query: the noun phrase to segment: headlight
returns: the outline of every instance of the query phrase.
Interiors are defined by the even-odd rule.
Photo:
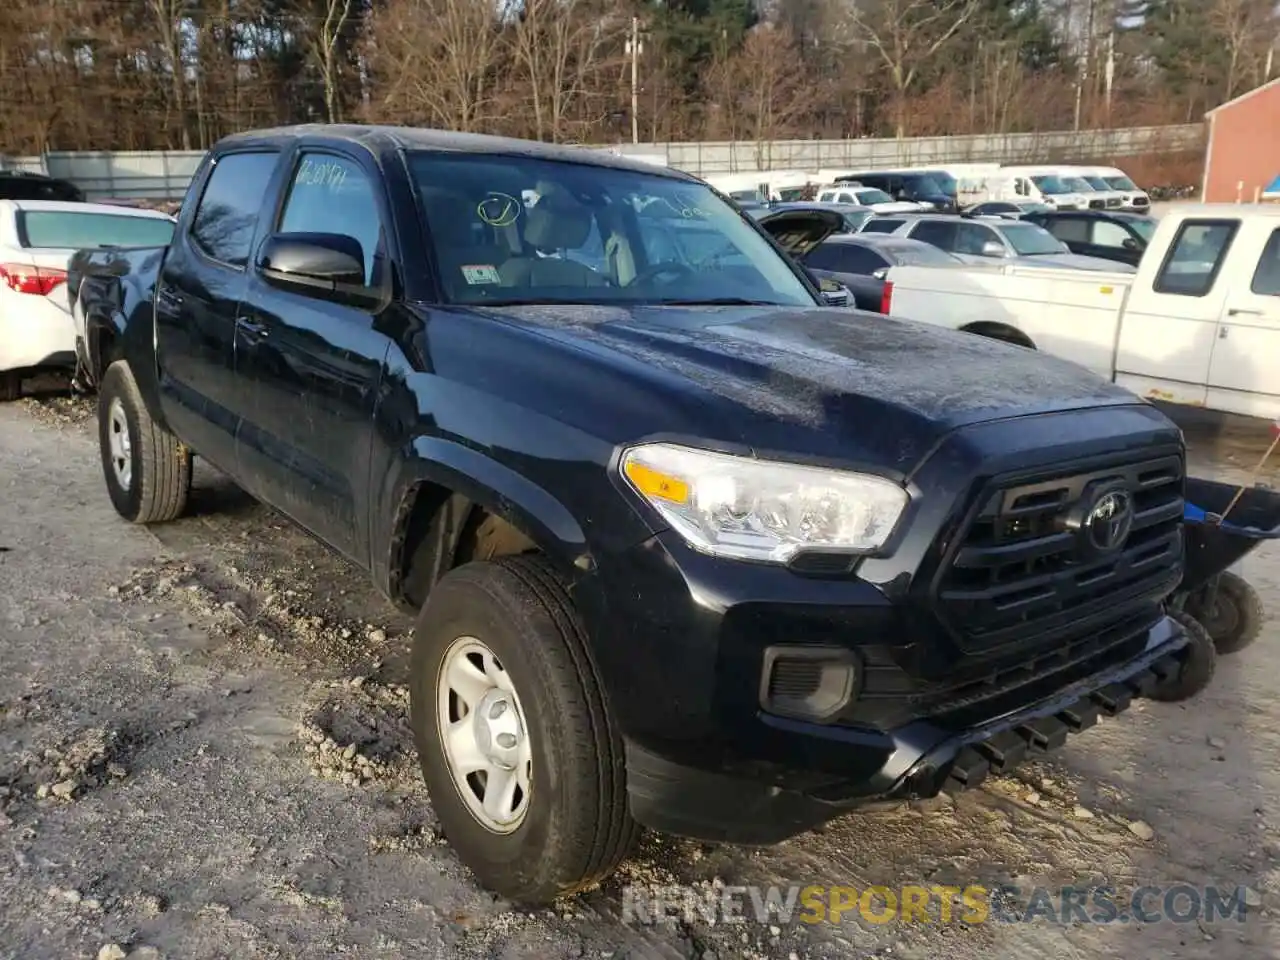
[[[635,446],[624,452],[621,470],[631,485],[695,550],[723,557],[785,563],[801,551],[868,553],[880,548],[890,537],[910,498],[897,483],[875,476],[709,452],[672,444],[657,443]]]

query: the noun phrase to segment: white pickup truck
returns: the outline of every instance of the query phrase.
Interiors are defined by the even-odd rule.
[[[1014,266],[970,267],[891,267],[887,274],[885,299],[889,314],[1020,343],[1080,364],[1147,398],[1270,419],[1280,419],[1280,205],[1188,204],[1175,206],[1162,218],[1134,274]]]

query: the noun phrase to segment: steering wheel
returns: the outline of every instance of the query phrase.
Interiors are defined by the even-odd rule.
[[[666,261],[651,265],[638,272],[626,286],[634,286],[650,280],[664,274],[687,275],[696,275],[696,271],[687,265],[674,261]]]

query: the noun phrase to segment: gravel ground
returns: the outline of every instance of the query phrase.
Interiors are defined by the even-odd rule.
[[[127,526],[114,515],[102,486],[91,401],[52,394],[0,408],[0,957],[439,957],[552,958],[903,957],[907,958],[1280,957],[1271,911],[1280,899],[1279,707],[1273,693],[1280,670],[1280,637],[1274,622],[1257,646],[1220,662],[1213,688],[1185,705],[1142,703],[1072,741],[1051,764],[1036,764],[958,799],[858,813],[774,849],[752,851],[651,838],[607,885],[552,910],[522,912],[480,890],[440,836],[418,772],[405,716],[408,626],[359,574],[210,471],[199,469],[191,517],[153,531]],[[1146,883],[1247,884],[1252,908],[1245,922],[1084,925],[1006,924],[736,924],[695,919],[655,927],[622,923],[622,888],[626,883],[883,885],[1000,882],[1047,885],[1108,883],[1124,891]],[[1200,470],[1241,478],[1267,445],[1266,431],[1202,419],[1186,426]],[[1263,548],[1240,565],[1272,609],[1280,608],[1280,550]]]

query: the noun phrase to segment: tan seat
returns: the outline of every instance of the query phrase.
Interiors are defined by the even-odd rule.
[[[524,240],[538,250],[570,250],[580,248],[589,238],[593,225],[593,219],[588,209],[562,193],[555,192],[543,196],[528,212],[524,230]],[[556,257],[525,256],[508,260],[498,269],[503,285],[513,287],[600,287],[609,285],[608,279],[590,267],[572,260]]]

